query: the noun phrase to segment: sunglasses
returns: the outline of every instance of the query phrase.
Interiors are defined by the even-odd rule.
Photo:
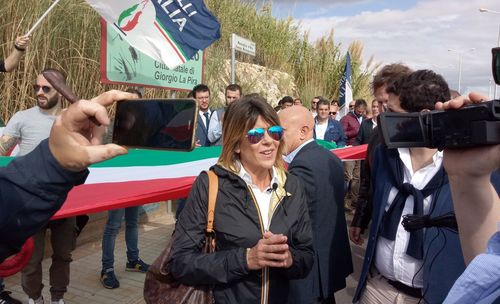
[[[329,112],[329,115],[335,115],[338,113],[336,112]]]
[[[41,88],[42,90],[45,94],[47,94],[54,88],[47,86],[33,85],[33,90],[34,88],[35,93],[38,93]]]
[[[262,140],[264,138],[266,129],[262,128],[255,128],[248,131],[246,136],[250,144],[256,144]],[[269,135],[273,140],[280,141],[283,135],[283,133],[284,129],[280,126],[272,126],[267,129],[268,136]]]

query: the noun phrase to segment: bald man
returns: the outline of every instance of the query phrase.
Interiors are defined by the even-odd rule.
[[[343,164],[334,154],[318,145],[313,139],[314,122],[309,110],[302,106],[295,106],[281,110],[279,116],[282,125],[285,130],[284,136],[285,144],[285,159],[289,164],[289,172],[300,178],[305,189],[312,228],[315,252],[315,263],[312,270],[305,279],[291,281],[289,299],[289,303],[307,304],[312,303],[335,303],[334,293],[346,287],[345,279],[353,270],[345,217],[343,206],[344,190],[343,171]]]

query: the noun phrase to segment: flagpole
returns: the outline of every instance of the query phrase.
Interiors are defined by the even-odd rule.
[[[41,22],[49,13],[57,4],[60,0],[55,0],[51,6],[45,12],[35,23],[30,29],[26,35],[24,36],[28,36],[32,34],[32,33],[38,26]]]

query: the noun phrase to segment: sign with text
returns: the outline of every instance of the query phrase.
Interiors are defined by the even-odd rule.
[[[192,59],[174,69],[169,69],[166,65],[151,58],[132,47],[124,40],[120,36],[111,25],[101,19],[101,81],[104,83],[124,84],[134,86],[141,86],[162,88],[185,91],[190,91],[194,86],[203,82],[203,76],[204,58],[203,51],[200,51],[194,55]]]
[[[236,50],[250,55],[255,56],[256,52],[256,45],[254,42],[239,36],[233,33],[231,37],[231,48],[237,49]]]

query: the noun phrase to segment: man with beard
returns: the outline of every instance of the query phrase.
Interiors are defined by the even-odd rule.
[[[34,236],[35,247],[32,258],[22,273],[22,286],[24,291],[29,297],[29,304],[44,303],[41,293],[43,288],[42,279],[42,268],[41,263],[43,259],[45,236],[47,228],[51,228],[51,243],[53,251],[52,262],[50,269],[51,297],[52,303],[64,303],[63,297],[69,283],[69,274],[71,258],[71,251],[75,248],[76,236],[76,221],[73,217],[59,220],[51,221]],[[37,101],[37,105],[26,110],[17,112],[9,121],[0,140],[0,154],[5,155],[19,142],[19,156],[26,155],[37,147],[41,141],[49,137],[51,128],[57,116],[61,111],[62,95],[57,92],[45,78],[42,73],[46,71],[51,71],[65,83],[67,78],[59,71],[54,69],[46,69],[39,74],[33,86]]]

